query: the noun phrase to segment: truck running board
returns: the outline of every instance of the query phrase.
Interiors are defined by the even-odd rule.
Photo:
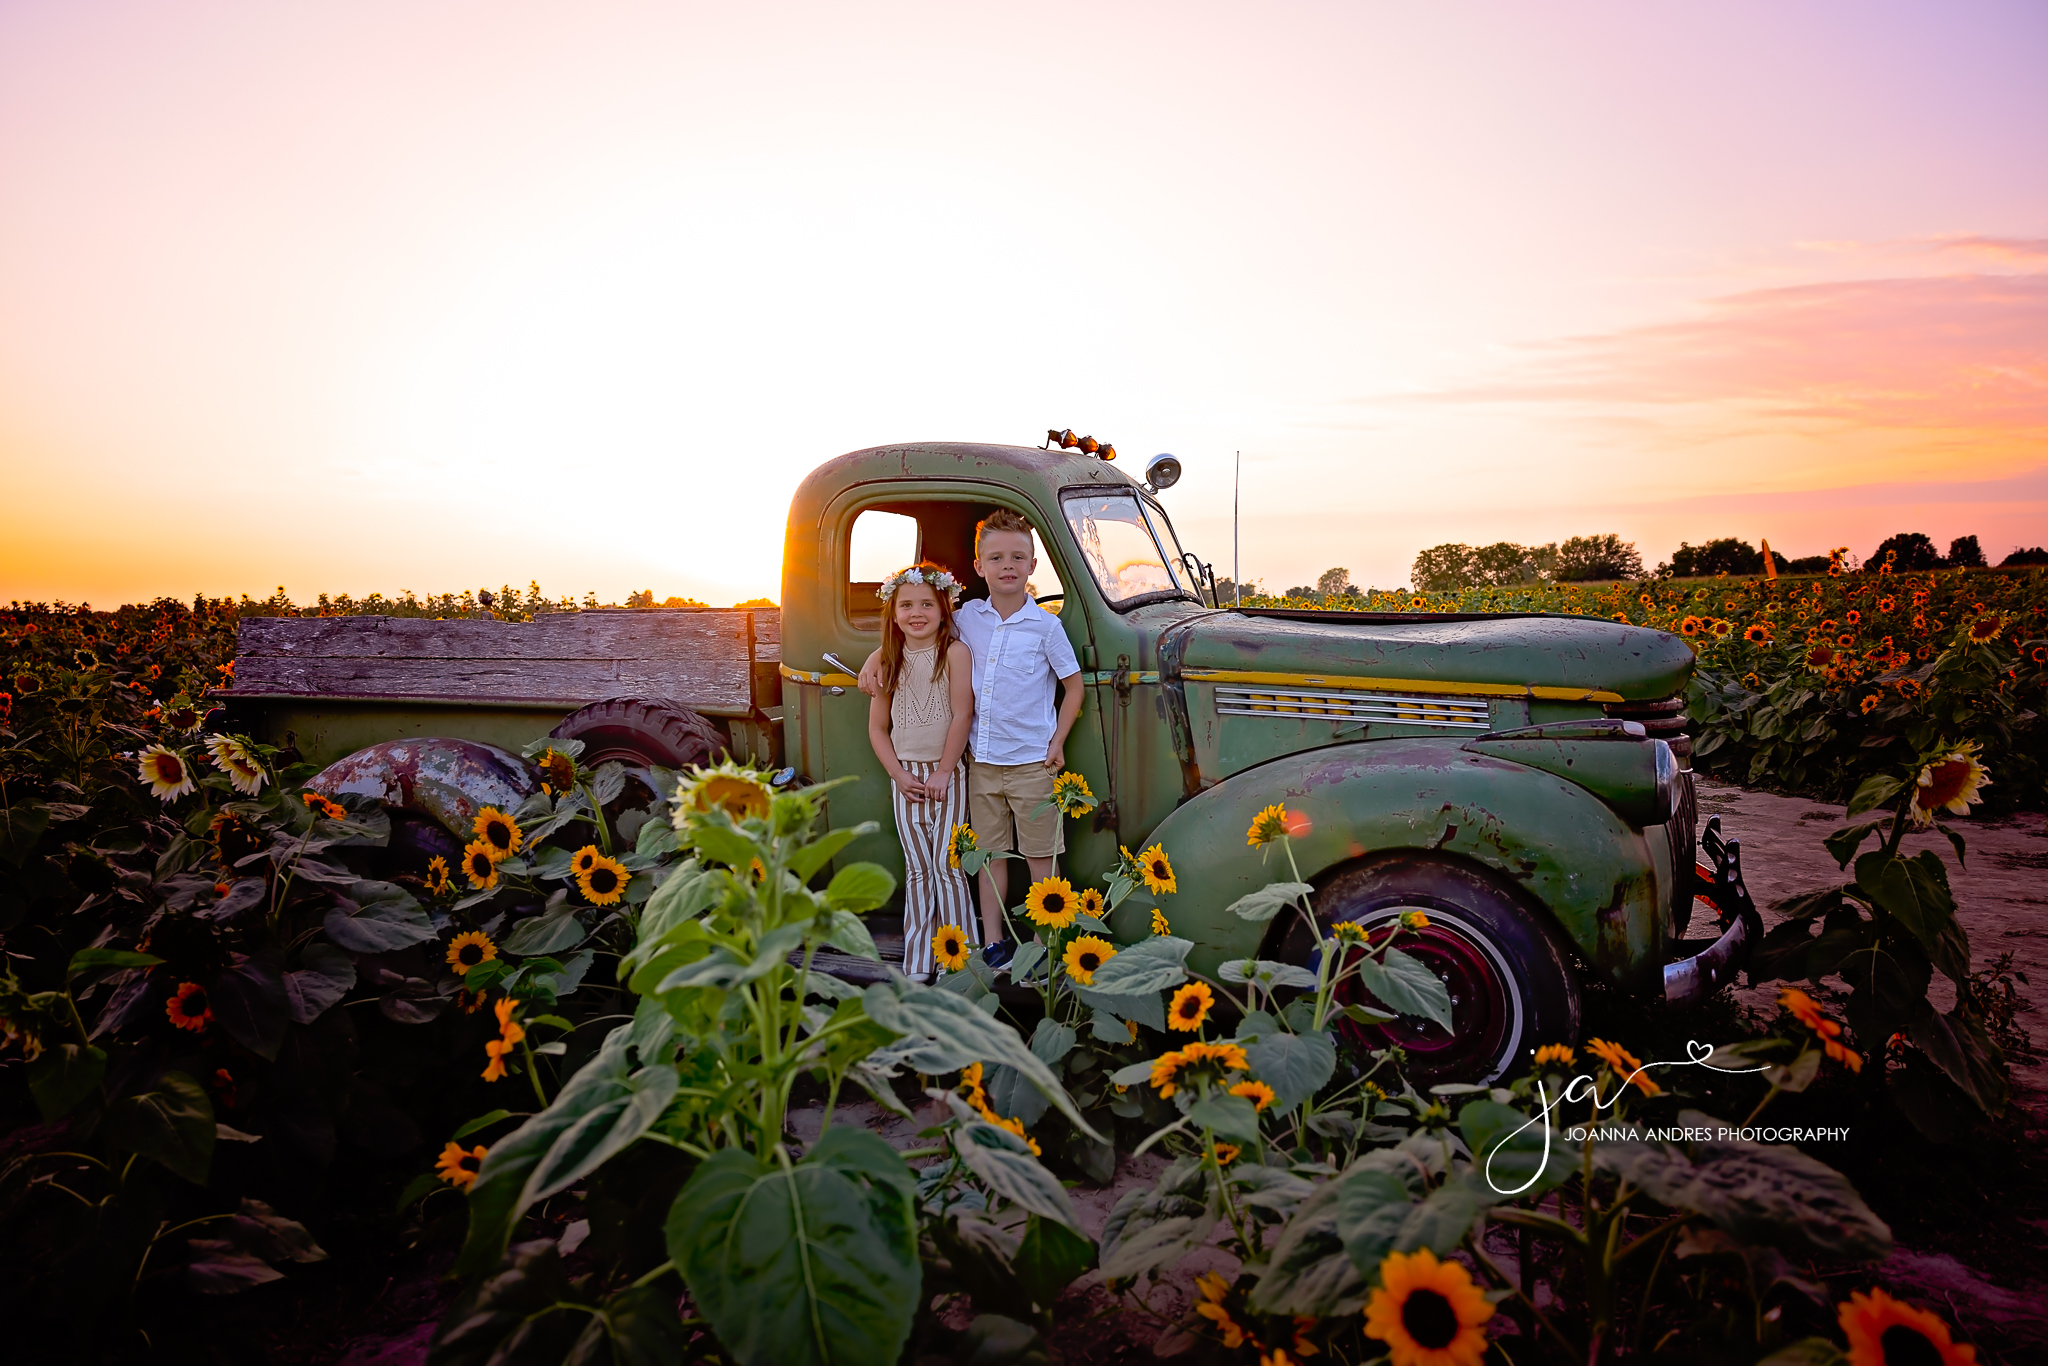
[[[1700,839],[1700,848],[1712,861],[1712,868],[1702,865],[1697,868],[1698,895],[1714,906],[1725,929],[1714,941],[1680,940],[1673,947],[1698,951],[1665,965],[1663,971],[1666,1006],[1683,1009],[1698,1005],[1724,985],[1733,982],[1764,933],[1760,916],[1742,878],[1739,841],[1722,837],[1719,816],[1710,817]]]

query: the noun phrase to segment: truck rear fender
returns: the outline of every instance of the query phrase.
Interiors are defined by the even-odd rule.
[[[1180,890],[1161,901],[1175,933],[1200,945],[1189,961],[1206,974],[1224,960],[1257,955],[1268,927],[1230,914],[1231,903],[1266,883],[1301,878],[1317,885],[1364,857],[1399,848],[1465,860],[1547,910],[1559,928],[1601,975],[1628,989],[1657,990],[1665,933],[1663,910],[1671,874],[1662,828],[1636,829],[1583,787],[1558,776],[1431,738],[1330,747],[1283,757],[1212,786],[1174,811],[1148,838],[1166,847]],[[1253,848],[1246,834],[1259,811],[1276,802],[1309,821],[1308,831],[1292,840],[1293,866],[1284,847]],[[1135,900],[1119,907],[1111,924],[1119,938],[1130,941],[1149,932],[1150,907]]]

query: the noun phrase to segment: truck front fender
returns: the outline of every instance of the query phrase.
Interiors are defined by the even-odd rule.
[[[1160,902],[1176,935],[1197,942],[1191,964],[1208,974],[1223,960],[1256,955],[1268,926],[1231,915],[1229,905],[1262,885],[1295,877],[1314,883],[1367,855],[1404,848],[1469,861],[1547,910],[1561,930],[1601,975],[1631,991],[1658,992],[1664,940],[1662,908],[1672,878],[1661,826],[1637,831],[1587,790],[1560,777],[1489,755],[1465,752],[1453,741],[1419,738],[1336,746],[1291,755],[1232,776],[1188,801],[1157,826],[1150,839],[1166,847],[1180,889]],[[1310,827],[1291,841],[1291,847],[1251,848],[1246,834],[1259,811],[1278,802]],[[1123,940],[1148,933],[1150,907],[1126,903],[1116,911],[1111,926]]]

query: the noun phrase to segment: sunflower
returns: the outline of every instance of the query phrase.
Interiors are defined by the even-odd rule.
[[[519,850],[523,839],[523,833],[511,817],[494,807],[487,806],[478,813],[473,822],[473,831],[477,841],[489,849],[494,862],[503,860]]]
[[[958,1087],[967,1097],[972,1108],[979,1110],[986,1107],[986,1099],[983,1089],[985,1065],[977,1061],[961,1069]]]
[[[676,799],[679,816],[689,811],[702,812],[721,810],[736,823],[751,819],[766,820],[771,807],[772,791],[755,772],[728,761],[712,769],[700,769],[695,779],[679,788]]]
[[[472,888],[478,891],[496,887],[498,879],[497,861],[493,856],[490,847],[481,841],[476,841],[465,847],[462,858],[463,871]]]
[[[1939,1316],[1894,1299],[1880,1288],[1867,1293],[1853,1291],[1848,1301],[1838,1305],[1838,1322],[1848,1341],[1848,1360],[1852,1366],[1900,1366],[1903,1362],[1933,1366],[1968,1366],[1976,1360],[1974,1346],[1954,1343],[1949,1326]]]
[[[1846,649],[1852,647],[1855,643],[1855,638],[1852,634],[1846,633],[1842,633],[1837,637],[1836,642],[1837,645]]]
[[[1219,1141],[1214,1143],[1214,1147],[1219,1167],[1228,1165],[1240,1155],[1241,1150],[1239,1145]]]
[[[1365,928],[1354,921],[1341,921],[1331,926],[1331,935],[1340,945],[1349,946],[1365,945],[1370,938]]]
[[[1816,1002],[1804,992],[1794,988],[1783,988],[1779,994],[1779,1004],[1818,1036],[1826,1056],[1848,1067],[1851,1071],[1860,1073],[1863,1061],[1862,1056],[1838,1041],[1844,1029],[1841,1024],[1827,1017]]]
[[[1828,668],[1834,663],[1835,653],[1832,648],[1824,644],[1817,644],[1808,651],[1804,661],[1808,667],[1817,670]]]
[[[233,868],[243,860],[267,847],[267,838],[262,830],[234,813],[224,812],[213,819],[208,832],[217,845],[219,860],[224,867]]]
[[[1194,1078],[1183,1075],[1184,1069],[1195,1068],[1215,1080],[1221,1080],[1228,1070],[1249,1070],[1248,1060],[1242,1047],[1234,1044],[1205,1044],[1198,1041],[1169,1052],[1154,1060],[1149,1081],[1163,1099],[1172,1097],[1180,1086],[1190,1083]]]
[[[1053,785],[1052,802],[1065,815],[1072,817],[1085,815],[1094,809],[1093,795],[1083,775],[1069,770],[1057,775]]]
[[[1227,1089],[1229,1094],[1242,1097],[1253,1102],[1256,1110],[1262,1112],[1274,1102],[1276,1094],[1271,1087],[1262,1081],[1247,1080],[1234,1084]]]
[[[1274,804],[1263,808],[1255,817],[1248,831],[1248,844],[1255,847],[1263,846],[1287,834],[1287,815],[1284,805]]]
[[[1154,844],[1139,855],[1140,870],[1148,890],[1154,894],[1167,894],[1177,892],[1177,883],[1168,857],[1161,844]]]
[[[584,846],[572,856],[570,869],[573,874],[579,877],[590,871],[602,856],[601,852],[597,846],[593,844]]]
[[[962,970],[968,961],[970,951],[965,934],[959,927],[951,925],[941,926],[934,937],[932,945],[937,962],[948,971],[955,972]]]
[[[1080,914],[1093,919],[1100,919],[1104,908],[1104,899],[1101,892],[1092,888],[1085,888],[1078,894]]]
[[[1867,714],[1874,710],[1879,704],[1878,695],[1872,694],[1864,697],[1860,703],[1860,710],[1863,714]]]
[[[1909,699],[1917,698],[1922,690],[1922,685],[1916,680],[1908,678],[1899,680],[1896,685],[1897,689],[1902,697]]]
[[[1487,1350],[1485,1326],[1494,1315],[1493,1306],[1462,1264],[1452,1261],[1440,1262],[1426,1246],[1412,1253],[1390,1253],[1380,1264],[1379,1281],[1366,1307],[1364,1332],[1389,1346],[1393,1366],[1478,1366]]]
[[[1968,639],[1975,644],[1986,644],[1996,639],[2004,630],[2004,620],[1998,616],[1994,614],[1976,617],[1968,626]]]
[[[1154,907],[1151,912],[1151,933],[1156,936],[1166,936],[1171,934],[1171,927],[1167,918],[1160,909]]]
[[[1534,1062],[1537,1067],[1552,1063],[1569,1068],[1575,1061],[1575,1052],[1570,1046],[1563,1044],[1550,1044],[1537,1049],[1534,1054]]]
[[[342,805],[320,794],[308,791],[301,794],[301,799],[314,815],[333,820],[346,819],[347,811]]]
[[[167,1017],[178,1028],[198,1033],[206,1030],[213,1021],[208,991],[198,983],[186,982],[180,984],[166,1006]]]
[[[2036,646],[2030,650],[2030,658],[2036,663],[2048,663],[2048,647]]]
[[[1420,910],[1403,910],[1399,916],[1399,922],[1402,927],[1415,932],[1429,927],[1430,923],[1427,913]]]
[[[494,1009],[500,1028],[500,1037],[486,1042],[485,1048],[489,1062],[481,1077],[488,1082],[501,1079],[509,1073],[504,1060],[527,1036],[523,1028],[516,1020],[517,1003],[506,997],[495,1004]]]
[[[1643,1065],[1632,1055],[1618,1045],[1597,1038],[1587,1041],[1588,1050],[1603,1061],[1621,1079],[1638,1087],[1645,1096],[1656,1096],[1662,1094],[1660,1086],[1643,1071]]]
[[[1688,638],[1696,637],[1702,629],[1704,623],[1700,617],[1693,615],[1687,615],[1680,621],[1678,629],[1681,635]]]
[[[1896,609],[1896,599],[1890,596],[1881,597],[1876,607],[1880,613],[1889,614]]]
[[[231,737],[215,734],[208,739],[207,747],[215,764],[228,778],[235,790],[249,796],[257,796],[268,779],[264,770],[242,742]]]
[[[1052,876],[1031,885],[1027,893],[1025,905],[1026,914],[1034,924],[1051,929],[1064,929],[1072,923],[1078,909],[1078,901],[1069,882],[1063,878]]]
[[[1912,598],[1912,605],[1917,608],[1927,605],[1929,598],[1929,592],[1923,589],[1914,591]]]
[[[631,875],[619,861],[601,855],[596,858],[587,871],[578,875],[576,880],[583,894],[593,905],[606,906],[617,904],[621,900],[626,886],[631,881]]]
[[[576,766],[573,757],[549,747],[536,762],[542,781],[542,790],[552,796],[557,792],[567,793],[575,783]]]
[[[1916,781],[1909,810],[1914,825],[1923,827],[1933,823],[1937,813],[1944,810],[1961,816],[1982,800],[1981,789],[1991,784],[1988,771],[1975,756],[1977,745],[1972,742],[1960,746],[1951,754],[1923,767]]]
[[[1733,631],[1733,624],[1731,620],[1717,618],[1712,623],[1710,629],[1711,633],[1717,640],[1727,638]]]
[[[1616,622],[1623,624],[1629,624],[1629,616],[1624,612],[1617,612],[1612,615],[1611,619]]]
[[[1186,1032],[1198,1031],[1205,1021],[1213,1004],[1213,993],[1205,983],[1193,982],[1184,985],[1175,992],[1168,1007],[1168,1024],[1173,1029]]]
[[[424,882],[425,888],[433,896],[442,896],[448,892],[452,883],[451,871],[446,859],[439,855],[430,858]]]
[[[1844,613],[1844,620],[1847,625],[1854,626],[1860,624],[1862,618],[1859,610],[1851,609]]]
[[[965,824],[957,824],[952,827],[948,840],[948,863],[954,869],[958,871],[963,854],[974,851],[976,847],[976,837],[971,827]]]
[[[474,1182],[488,1149],[481,1145],[467,1151],[457,1142],[449,1141],[436,1161],[436,1171],[440,1178],[455,1188],[465,1190]]]
[[[1083,986],[1092,984],[1094,973],[1116,955],[1117,950],[1110,942],[1095,935],[1084,935],[1076,938],[1067,945],[1063,958],[1063,963],[1069,976]]]
[[[1766,644],[1771,642],[1771,627],[1766,623],[1759,622],[1747,627],[1743,634],[1745,640],[1753,644]]]
[[[1923,631],[1927,629],[1926,619],[1924,614],[1916,614],[1912,620],[1913,629]]]
[[[473,968],[498,956],[496,946],[489,936],[480,931],[468,931],[456,936],[450,943],[445,956],[446,962],[457,976],[464,976]]]
[[[160,744],[155,744],[144,749],[138,757],[138,777],[161,802],[168,803],[195,790],[195,782],[189,765],[181,754]]]
[[[1234,1320],[1224,1303],[1229,1291],[1229,1283],[1219,1274],[1210,1271],[1196,1278],[1196,1285],[1201,1301],[1194,1306],[1196,1314],[1214,1323],[1226,1350],[1237,1350],[1250,1338],[1250,1334]]]

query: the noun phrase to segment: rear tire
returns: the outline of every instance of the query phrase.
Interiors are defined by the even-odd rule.
[[[1385,1025],[1365,1026],[1346,1021],[1339,1028],[1355,1042],[1374,1049],[1396,1044],[1408,1052],[1407,1077],[1420,1086],[1444,1082],[1490,1082],[1524,1067],[1535,1048],[1547,1043],[1575,1043],[1581,1020],[1581,992],[1568,947],[1543,916],[1479,871],[1461,863],[1406,854],[1381,859],[1346,872],[1327,884],[1316,897],[1317,918],[1324,931],[1340,921],[1354,921],[1369,932],[1382,931],[1408,909],[1426,913],[1428,928],[1401,932],[1397,947],[1428,965],[1445,983],[1452,1000],[1452,1031],[1408,1018]],[[1308,963],[1313,949],[1298,919],[1285,935],[1281,955],[1287,962]],[[1347,982],[1339,998],[1375,1004],[1355,982]]]
[[[555,738],[581,740],[585,746],[577,762],[587,769],[614,759],[629,768],[643,770],[657,766],[674,770],[713,763],[726,749],[727,741],[707,719],[675,703],[658,699],[614,699],[586,706],[569,715],[549,733]]]

